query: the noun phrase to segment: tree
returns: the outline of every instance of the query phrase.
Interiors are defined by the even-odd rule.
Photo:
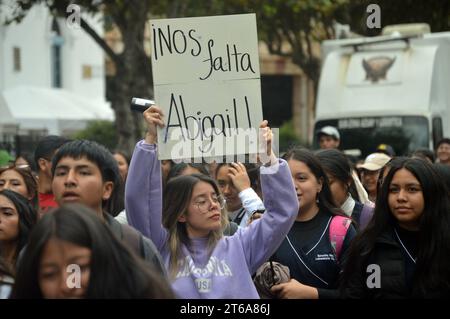
[[[12,20],[20,22],[33,6],[39,4],[45,4],[55,16],[70,18],[71,12],[66,9],[71,4],[75,4],[83,8],[80,23],[81,28],[96,42],[113,62],[115,67],[115,75],[107,79],[107,96],[115,113],[118,142],[117,148],[130,154],[136,142],[142,137],[143,124],[141,115],[131,112],[129,108],[131,99],[134,96],[145,98],[153,98],[153,85],[151,61],[144,48],[144,34],[147,21],[151,16],[172,17],[185,16],[192,8],[199,14],[210,12],[210,5],[204,5],[198,1],[188,0],[142,0],[136,1],[114,0],[17,0]],[[121,35],[123,46],[123,51],[119,53],[115,52],[106,42],[83,18],[83,14],[89,14],[93,15],[101,12],[110,26],[118,29]],[[213,5],[217,1],[212,1]]]
[[[295,134],[295,130],[293,120],[291,119],[283,124],[280,128],[279,131],[279,148],[280,154],[284,152],[287,152],[290,148],[294,146],[298,146],[309,147],[308,143],[306,141],[302,140]]]
[[[333,35],[332,25],[336,12],[349,0],[306,0],[296,1],[274,0],[265,1],[259,0],[237,0],[221,1],[215,0],[204,2],[189,0],[130,1],[116,0],[80,0],[75,3],[81,6],[84,13],[93,14],[100,12],[120,31],[123,43],[123,51],[119,53],[114,52],[100,35],[81,17],[81,28],[93,38],[114,63],[116,74],[108,79],[107,94],[115,113],[118,138],[118,148],[130,153],[136,141],[142,136],[142,122],[140,114],[132,114],[129,109],[130,100],[134,96],[153,98],[153,84],[150,60],[144,49],[144,34],[146,23],[151,14],[166,17],[176,17],[253,12],[257,13],[260,38],[265,41],[272,53],[292,57],[294,63],[298,64],[317,88],[320,64],[320,58],[313,48],[314,44]],[[74,1],[64,0],[19,0],[17,3],[19,10],[15,12],[15,20],[20,21],[33,5],[45,3],[54,15],[68,17],[67,7]],[[287,41],[289,48],[285,49],[283,44]]]
[[[298,0],[294,1],[284,0],[231,0],[227,1],[212,1],[208,9],[210,14],[233,14],[249,12],[256,13],[258,25],[258,37],[266,43],[270,53],[292,58],[293,63],[297,64],[314,84],[314,92],[317,91],[321,63],[319,50],[321,41],[335,37],[333,27],[336,20],[347,22],[348,18],[346,14],[350,0]]]
[[[118,140],[117,132],[114,123],[107,121],[94,121],[89,123],[87,127],[83,130],[76,133],[73,137],[75,139],[85,139],[95,141],[103,145],[112,151],[116,149]]]
[[[320,43],[324,40],[334,38],[334,23],[338,20],[343,20],[345,15],[345,10],[349,0],[316,0],[286,1],[280,0],[260,1],[255,2],[263,2],[259,11],[259,28],[262,40],[266,43],[271,53],[292,58],[293,63],[297,64],[314,84],[314,92],[316,93],[318,85],[321,64],[320,55]]]
[[[129,109],[130,101],[133,96],[148,98],[153,98],[153,86],[150,58],[146,55],[144,48],[144,37],[145,25],[149,16],[152,1],[133,1],[111,0],[98,1],[88,0],[77,0],[76,4],[82,8],[80,23],[81,28],[100,46],[105,53],[114,63],[116,74],[109,81],[107,90],[110,101],[115,114],[118,134],[118,148],[127,152],[131,151],[136,141],[142,137],[142,120],[140,114],[133,114]],[[124,45],[121,53],[115,52],[95,30],[83,18],[84,14],[95,14],[101,12],[120,31]],[[69,17],[72,12],[66,8],[75,1],[61,0],[56,1],[48,0],[17,0],[13,19],[19,22],[35,4],[45,4],[54,16]]]
[[[382,27],[388,25],[408,23],[425,23],[429,24],[432,32],[450,31],[450,2],[439,0],[406,0],[400,1],[378,0],[361,0],[357,1],[353,0],[350,4],[348,10],[350,20],[348,20],[352,30],[358,33],[368,36],[379,35],[382,29],[368,29],[366,23],[366,9],[369,4],[376,4],[380,7],[381,15],[381,23]]]

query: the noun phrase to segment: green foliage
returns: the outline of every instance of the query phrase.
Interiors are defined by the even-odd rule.
[[[318,82],[320,67],[320,57],[317,47],[320,42],[334,37],[333,25],[336,20],[341,21],[350,0],[228,0],[226,6],[220,7],[226,14],[256,12],[259,39],[265,42],[271,53],[292,58],[292,62],[298,65],[313,82],[315,87]]]
[[[285,152],[291,147],[294,145],[301,145],[307,147],[308,147],[307,143],[306,143],[296,135],[293,122],[292,120],[286,122],[280,127],[279,132],[279,150],[281,153]]]
[[[450,1],[434,0],[404,0],[400,1],[384,0],[352,0],[347,11],[350,18],[346,23],[349,23],[352,30],[360,34],[367,36],[371,36],[378,35],[382,29],[368,29],[366,25],[367,14],[366,9],[369,4],[376,4],[380,6],[381,14],[381,27],[388,25],[410,23],[425,23],[429,24],[432,32],[450,31]]]
[[[107,121],[93,121],[83,130],[75,134],[72,138],[77,139],[85,139],[95,141],[103,145],[111,150],[117,148],[118,140],[116,129],[114,123]]]

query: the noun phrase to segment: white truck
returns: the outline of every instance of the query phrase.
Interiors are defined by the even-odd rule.
[[[341,150],[355,150],[363,158],[374,151],[380,143],[392,145],[397,155],[406,155],[418,148],[434,149],[436,142],[443,137],[450,137],[450,32],[431,33],[423,32],[405,35],[395,32],[389,35],[383,35],[375,37],[331,40],[324,41],[322,45],[323,63],[319,84],[316,108],[315,132],[328,125],[334,126],[339,130],[341,138]],[[315,133],[314,143],[317,147],[317,137]]]

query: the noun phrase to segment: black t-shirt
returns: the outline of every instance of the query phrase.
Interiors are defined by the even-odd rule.
[[[318,288],[324,288],[319,290],[319,298],[338,298],[337,291],[326,291],[324,290],[336,289],[338,277],[341,269],[339,263],[336,259],[336,255],[330,243],[329,225],[333,215],[320,211],[311,220],[302,222],[296,221],[286,237],[271,259],[289,267],[291,277],[303,284]],[[355,228],[351,225],[348,230],[344,241],[340,259],[349,246],[351,241],[356,234]]]

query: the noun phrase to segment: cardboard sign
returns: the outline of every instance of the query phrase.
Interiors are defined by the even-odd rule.
[[[260,87],[260,78],[256,18],[254,14],[154,20],[150,23],[152,30],[152,60],[155,101],[162,109],[166,126],[158,131],[159,159],[182,159],[220,157],[226,155],[257,153],[257,129],[262,120],[262,111]]]

